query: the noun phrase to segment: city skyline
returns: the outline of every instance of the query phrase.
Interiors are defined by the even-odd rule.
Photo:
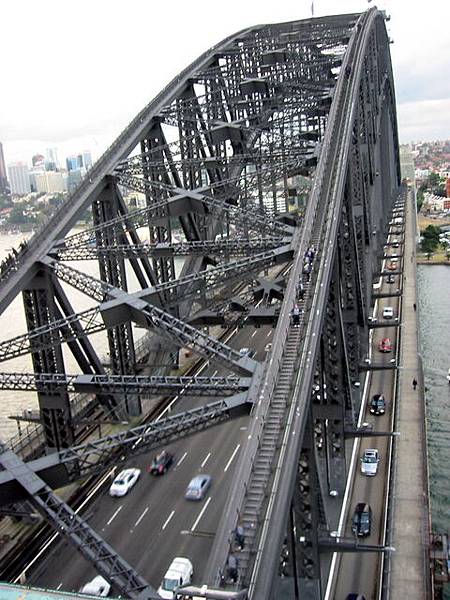
[[[44,153],[49,146],[57,147],[60,158],[89,147],[95,159],[109,146],[134,116],[174,77],[202,52],[228,35],[257,22],[264,23],[309,18],[314,7],[314,17],[347,12],[361,12],[373,5],[364,0],[309,0],[294,6],[289,0],[281,0],[276,4],[263,0],[258,5],[258,9],[230,0],[219,21],[204,0],[195,0],[188,6],[180,3],[176,8],[176,17],[169,22],[164,7],[150,6],[141,0],[130,0],[126,10],[122,4],[100,0],[94,4],[81,0],[70,14],[71,28],[66,27],[68,15],[55,0],[44,0],[36,6],[21,0],[6,0],[2,5],[3,13],[11,26],[0,41],[2,56],[11,56],[5,67],[5,79],[10,82],[8,92],[0,96],[0,139],[3,143],[6,163],[29,159],[35,152]],[[425,9],[406,0],[380,0],[376,5],[392,16],[386,27],[394,43],[391,48],[398,107],[399,134],[401,142],[450,138],[450,80],[443,76],[450,60],[450,41],[443,26],[450,19],[450,6],[431,0]],[[64,76],[67,72],[67,57],[83,38],[82,60],[77,63],[78,76],[69,78],[64,86],[49,86],[40,69],[34,69],[30,59],[36,48],[43,55],[52,55],[51,72]],[[14,24],[21,24],[22,44],[17,44]],[[100,27],[106,10],[108,14],[108,29]],[[146,25],[151,17],[151,36]],[[29,18],[22,20],[24,10]],[[197,31],[201,20],[201,36]],[[173,39],[178,40],[174,51]]]

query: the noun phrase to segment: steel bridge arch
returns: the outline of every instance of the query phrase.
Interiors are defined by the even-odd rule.
[[[276,598],[280,557],[286,536],[294,561],[285,580],[294,593],[307,590],[320,598],[319,534],[327,535],[326,489],[330,482],[330,464],[335,468],[333,486],[345,471],[344,427],[354,423],[360,397],[355,385],[367,341],[373,277],[377,270],[377,254],[385,233],[386,217],[400,182],[394,89],[383,14],[373,8],[363,15],[348,15],[250,28],[239,32],[210,49],[183,71],[133,120],[46,227],[31,240],[16,269],[0,283],[0,311],[22,290],[28,302],[30,335],[12,345],[29,343],[37,373],[50,384],[64,380],[62,357],[48,349],[68,343],[86,375],[104,374],[87,336],[100,327],[99,321],[73,323],[75,313],[52,273],[52,262],[71,247],[64,239],[81,212],[92,203],[101,281],[66,268],[61,280],[81,286],[99,302],[99,315],[111,334],[110,347],[117,366],[114,374],[128,378],[135,367],[131,320],[183,344],[191,344],[204,357],[217,359],[239,373],[254,375],[248,394],[255,429],[265,419],[260,411],[273,405],[289,342],[297,348],[290,360],[291,376],[301,367],[285,397],[284,414],[276,418],[280,445],[276,442],[271,460],[285,476],[267,473],[266,498],[259,507],[269,516],[259,522],[239,566],[238,587],[248,590],[249,598]],[[176,298],[173,264],[172,219],[179,218],[187,242],[198,245],[216,237],[218,215],[243,230],[249,243],[259,231],[270,232],[275,251],[272,258],[256,254],[248,262],[248,281],[280,255],[294,254],[277,322],[276,340],[263,374],[260,367],[223,344],[197,333],[187,322],[187,307]],[[217,533],[206,576],[210,584],[221,585],[233,544],[232,536],[248,496],[260,448],[254,437],[235,477],[226,513]],[[287,174],[301,171],[315,177],[306,213],[300,224],[280,213],[275,178],[283,181],[281,199],[287,200]],[[156,224],[149,223],[151,243],[161,254],[146,258],[136,230],[140,216],[125,208],[118,184],[137,188],[145,197]],[[48,440],[53,447],[72,445],[69,399],[61,392],[56,410],[45,401],[45,389],[38,388],[43,395],[42,418],[48,417]],[[213,304],[205,260],[193,254],[182,272],[191,293],[205,297],[204,308]],[[147,582],[132,575],[120,582],[106,564],[100,569],[122,592],[134,597],[136,586],[141,591]],[[300,532],[307,505],[317,536],[307,532],[308,550],[291,535],[294,528]],[[301,299],[306,317],[297,336],[290,331],[291,307]],[[177,160],[160,124],[177,122],[180,132]],[[127,293],[124,257],[129,259],[143,290],[136,294]],[[332,458],[328,463],[318,445],[317,429],[323,434],[326,422],[333,422],[326,433]],[[304,63],[297,59],[298,73],[278,66],[290,61],[295,47],[306,48]],[[316,243],[312,276],[303,277],[304,253]],[[314,125],[296,118],[296,106],[303,101],[305,114],[312,110]],[[250,201],[238,184],[241,177],[258,192]],[[263,147],[260,140],[274,134],[280,153]],[[292,139],[285,138],[290,116],[277,129],[281,114],[292,114]],[[322,31],[331,48],[328,57],[314,36]],[[311,479],[308,498],[301,497],[304,469]],[[255,147],[262,167],[252,176],[246,165],[255,163]],[[196,97],[194,87],[204,80],[207,100]],[[110,248],[129,245],[129,253],[111,257]],[[50,489],[37,481],[36,490],[45,489],[47,504],[55,504]],[[262,196],[273,194],[271,211],[264,210]],[[230,65],[231,84],[223,83],[223,65]],[[114,398],[98,396],[99,403],[115,408]],[[241,52],[253,66],[247,70],[238,60]],[[290,443],[288,425],[296,430],[296,444]],[[299,281],[307,287],[305,297],[299,298]],[[249,206],[258,216],[252,223],[246,211]],[[29,465],[36,478],[46,470]],[[381,160],[380,144],[386,142],[388,150]],[[242,263],[235,262],[235,274],[242,275]],[[346,367],[340,371],[335,364],[344,358]],[[347,51],[338,60],[337,46]],[[313,148],[302,142],[320,140]],[[32,503],[37,499],[24,487]],[[141,154],[129,156],[140,145]],[[159,298],[156,308],[148,298]],[[281,447],[286,458],[279,462]],[[222,273],[231,273],[228,263]],[[140,410],[136,404],[125,409]],[[98,566],[94,553],[89,558]]]

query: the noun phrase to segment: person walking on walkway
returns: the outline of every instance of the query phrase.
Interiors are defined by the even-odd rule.
[[[415,377],[414,376],[412,383],[414,391],[415,390],[416,390],[417,385],[418,383]]]
[[[415,313],[416,311],[416,303],[413,303],[413,309]]]

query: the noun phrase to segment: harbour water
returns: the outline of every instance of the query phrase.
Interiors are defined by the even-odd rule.
[[[417,273],[418,281],[418,303],[420,334],[420,350],[422,355],[425,380],[425,395],[427,407],[429,466],[430,488],[433,529],[437,531],[450,532],[450,386],[446,378],[450,365],[450,266],[440,265],[418,265]]]

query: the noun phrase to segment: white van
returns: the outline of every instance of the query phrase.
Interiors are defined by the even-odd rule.
[[[104,597],[108,597],[111,587],[107,580],[102,577],[103,576],[98,575],[91,581],[87,583],[81,588],[80,593],[87,594],[93,596]]]
[[[179,587],[190,583],[193,575],[193,565],[189,559],[181,557],[176,557],[172,562],[163,579],[160,586],[157,591],[160,596],[165,599],[173,599],[175,591]]]

